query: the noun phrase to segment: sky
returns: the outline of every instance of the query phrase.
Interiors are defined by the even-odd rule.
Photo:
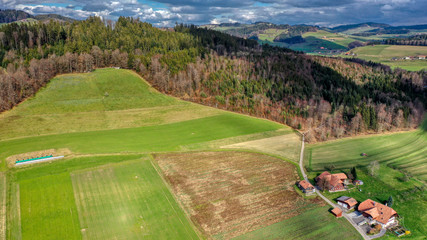
[[[270,22],[278,24],[306,24],[324,26],[332,26],[355,23],[370,22],[387,23],[393,25],[406,25],[427,24],[427,0],[174,0],[47,0],[43,1],[35,0],[0,0],[0,9],[12,9],[23,10],[33,15],[54,13],[77,19],[84,19],[90,16],[100,16],[106,19],[116,20],[120,16],[129,16],[139,18],[143,21],[149,22],[156,26],[172,26],[176,23],[190,23],[198,25],[211,23],[215,24],[229,22],[252,23],[260,21]]]

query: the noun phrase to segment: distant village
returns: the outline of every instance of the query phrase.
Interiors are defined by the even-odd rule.
[[[399,60],[426,60],[426,56],[424,55],[418,55],[416,56],[412,56],[398,57],[394,57],[390,59],[396,61]]]
[[[350,220],[354,226],[369,235],[371,239],[378,238],[382,236],[389,230],[398,237],[410,234],[411,233],[398,222],[400,217],[396,211],[392,208],[393,200],[391,197],[385,204],[369,199],[360,199],[360,204],[357,199],[343,195],[335,199],[336,204],[330,203],[335,207],[329,211],[336,217],[339,218],[344,216]],[[315,195],[317,192],[320,196],[322,194],[318,191],[326,191],[331,193],[338,192],[345,192],[353,189],[355,190],[362,191],[359,187],[365,183],[363,181],[356,179],[353,180],[349,179],[345,173],[336,173],[332,174],[327,171],[325,171],[315,178],[316,186],[313,186],[309,181],[305,180],[299,181],[297,184],[298,188],[307,196]]]

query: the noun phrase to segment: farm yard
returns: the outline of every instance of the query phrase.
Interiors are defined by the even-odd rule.
[[[217,239],[227,239],[248,234],[251,230],[260,231],[276,224],[290,224],[289,220],[302,214],[307,217],[311,211],[322,211],[326,208],[320,200],[302,198],[295,190],[293,184],[298,178],[298,173],[294,164],[290,163],[297,158],[301,139],[288,127],[269,121],[223,111],[183,101],[160,94],[134,73],[127,70],[99,69],[91,73],[62,75],[55,78],[32,98],[27,100],[13,109],[0,115],[0,158],[1,162],[0,187],[0,216],[3,220],[0,232],[7,239],[117,239],[123,237],[127,239],[203,239],[210,236]],[[241,194],[233,198],[227,190],[216,196],[212,184],[209,190],[220,201],[211,203],[219,212],[224,206],[244,219],[212,211],[208,202],[199,206],[187,205],[180,194],[174,195],[174,182],[165,181],[164,177],[172,172],[161,158],[165,156],[179,160],[184,156],[193,156],[188,163],[206,163],[210,166],[218,166],[218,176],[226,177],[224,181],[213,178],[225,188],[229,187]],[[19,166],[13,166],[17,158],[32,159],[46,155],[65,155],[62,159]],[[321,224],[312,226],[319,231],[318,236],[329,236],[328,228],[337,224],[336,220],[324,215]],[[184,174],[212,174],[201,164],[197,164],[200,169],[183,168]],[[219,217],[218,228],[200,224],[213,216]],[[269,153],[280,158],[254,153],[277,141],[282,142],[265,150]],[[210,151],[207,158],[199,159],[197,153],[184,153],[184,151]],[[318,235],[300,231],[300,239],[308,239]],[[275,229],[278,236],[291,236],[290,232]],[[359,237],[355,231],[344,237],[351,240]],[[201,213],[194,219],[191,209],[190,206]],[[300,221],[294,229],[303,229],[304,225]],[[209,196],[205,195],[201,202],[209,200]],[[200,179],[199,184],[211,184]],[[187,189],[198,189],[196,184]],[[261,209],[258,213],[250,209]],[[260,225],[259,218],[264,219]]]
[[[334,193],[324,192],[325,196],[332,200],[344,195],[355,198],[358,202],[369,199],[383,203],[392,195],[394,202],[393,207],[401,217],[400,223],[406,228],[410,230],[413,239],[422,239],[427,233],[427,204],[425,200],[427,196],[426,186],[427,174],[427,136],[424,126],[418,130],[402,133],[357,137],[310,145],[306,149],[304,160],[305,168],[311,170],[308,174],[311,180],[323,171],[327,169],[333,172],[350,172],[350,167],[357,167],[357,179],[364,181],[363,185],[345,192],[345,194],[341,192]],[[373,173],[370,164],[374,161],[378,161],[379,166]],[[398,238],[389,232],[387,236],[391,238]],[[366,156],[361,155],[366,152]]]

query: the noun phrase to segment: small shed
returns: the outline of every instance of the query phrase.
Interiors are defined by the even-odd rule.
[[[363,185],[364,184],[362,180],[354,180],[353,183],[355,185]]]
[[[336,207],[337,208],[335,208],[331,210],[332,214],[333,214],[338,218],[342,217],[342,210]]]

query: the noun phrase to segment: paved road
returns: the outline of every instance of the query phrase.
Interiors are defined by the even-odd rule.
[[[370,237],[352,221],[351,217],[346,213],[343,213],[343,215],[352,225],[362,236],[365,240],[372,239],[371,237]],[[307,176],[304,170],[303,163],[304,143],[304,134],[302,134],[302,143],[301,148],[300,159],[299,164],[301,172],[305,180],[308,181]],[[338,205],[337,205],[332,202],[327,198],[321,194],[319,190],[317,190],[316,193],[319,196],[330,205],[335,208],[336,207],[338,207]]]

